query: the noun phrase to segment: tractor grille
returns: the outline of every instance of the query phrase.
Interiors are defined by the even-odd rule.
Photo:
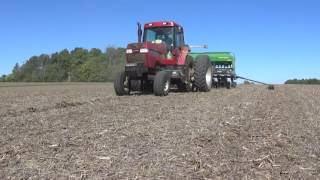
[[[148,71],[148,70],[149,69],[145,68],[143,63],[138,63],[134,66],[125,66],[125,71],[128,76],[133,77],[141,77],[144,75],[142,74]]]
[[[132,53],[134,54],[127,54],[127,63],[144,63],[146,60],[146,55],[144,54],[136,53],[138,54]]]

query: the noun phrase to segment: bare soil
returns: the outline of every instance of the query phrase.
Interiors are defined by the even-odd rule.
[[[0,86],[0,179],[19,179],[23,178],[40,179],[193,179],[314,179],[320,178],[320,86],[294,86],[284,85],[278,86],[272,91],[263,86],[255,85],[243,85],[233,89],[213,89],[208,93],[171,93],[166,97],[156,97],[151,94],[120,97],[115,96],[112,84],[68,84],[36,85],[27,87],[6,85]]]

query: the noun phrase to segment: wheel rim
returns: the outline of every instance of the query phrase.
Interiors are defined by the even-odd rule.
[[[164,92],[167,92],[169,89],[170,84],[169,81],[166,81],[164,87]]]
[[[210,66],[207,70],[206,77],[206,83],[208,87],[211,87],[212,83],[212,72]]]

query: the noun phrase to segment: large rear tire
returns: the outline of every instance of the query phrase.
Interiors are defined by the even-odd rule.
[[[124,73],[126,72],[123,72],[119,73],[116,77],[114,81],[114,87],[116,95],[121,96],[128,95],[130,94],[129,77]]]
[[[169,94],[170,86],[171,77],[171,73],[166,71],[161,71],[157,73],[154,79],[153,87],[154,93],[157,96],[167,96]]]
[[[208,57],[203,55],[204,56],[198,56],[196,60],[195,65],[194,83],[196,87],[199,91],[206,92],[210,91],[210,90],[212,86],[212,74],[213,68],[211,63]]]

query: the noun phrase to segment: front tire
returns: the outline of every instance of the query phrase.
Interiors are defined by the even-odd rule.
[[[208,57],[206,56],[198,56],[195,63],[195,72],[194,77],[195,85],[198,90],[204,92],[209,92],[212,86],[212,80],[213,68],[211,63]]]
[[[153,89],[156,96],[167,96],[169,94],[170,86],[171,77],[171,73],[166,71],[161,71],[157,73],[154,79]]]
[[[123,72],[119,73],[115,79],[114,84],[114,89],[117,96],[121,96],[128,95],[130,94],[129,77],[124,73],[126,72]]]

